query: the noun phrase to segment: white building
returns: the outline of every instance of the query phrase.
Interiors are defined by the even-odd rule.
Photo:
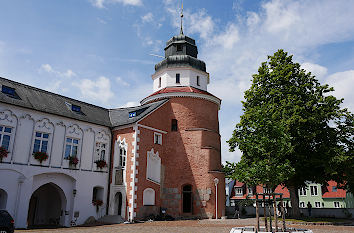
[[[109,176],[109,165],[111,142],[109,111],[105,109],[5,79],[0,78],[1,91],[0,96],[0,145],[9,152],[7,157],[3,157],[0,166],[0,209],[7,209],[14,218],[16,228],[34,225],[60,225],[69,226],[73,223],[82,224],[90,216],[98,218],[106,214],[106,210]],[[46,153],[48,158],[40,163],[34,156],[35,151],[41,151]],[[98,168],[95,161],[104,161],[108,164],[102,168]],[[70,164],[69,157],[76,157],[78,161],[77,165]],[[93,205],[93,201],[97,203],[104,202],[99,206]]]

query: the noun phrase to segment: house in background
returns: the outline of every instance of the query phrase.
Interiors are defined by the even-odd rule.
[[[353,195],[345,190],[337,188],[337,183],[334,181],[329,181],[326,187],[319,184],[308,182],[307,186],[303,188],[298,190],[299,198],[299,208],[307,208],[307,203],[310,202],[313,208],[354,208],[353,204],[354,202]],[[256,200],[255,192],[260,193],[269,193],[273,191],[271,190],[260,185],[256,187],[249,187],[244,183],[237,181],[235,181],[234,187],[230,198],[231,206],[234,206],[242,200],[246,200],[247,199],[252,200]],[[288,202],[289,207],[291,207],[290,198],[290,194],[287,188],[280,185],[274,190],[275,193],[282,193],[284,203]]]

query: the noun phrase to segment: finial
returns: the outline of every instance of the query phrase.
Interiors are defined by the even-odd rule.
[[[180,15],[181,19],[181,23],[180,34],[183,35],[183,20],[182,22],[183,16],[183,0],[181,2],[181,14]]]

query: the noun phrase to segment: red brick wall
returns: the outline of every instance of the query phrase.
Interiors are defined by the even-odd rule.
[[[138,210],[142,204],[142,193],[145,188],[150,187],[155,189],[156,195],[156,203],[167,208],[168,213],[174,216],[182,216],[182,186],[189,183],[193,188],[193,215],[206,216],[215,216],[215,186],[213,180],[215,177],[219,177],[218,194],[218,217],[224,215],[225,197],[225,193],[224,174],[210,171],[221,169],[220,146],[220,140],[218,118],[218,106],[210,101],[194,98],[172,98],[165,104],[140,122],[141,124],[169,132],[163,135],[163,146],[153,144],[153,131],[139,127],[140,132],[139,153],[139,171],[138,198],[137,202]],[[162,164],[162,184],[159,186],[151,182],[146,180],[146,153],[152,149],[159,152]],[[201,195],[209,199],[204,208],[198,198],[198,190],[203,191],[208,189],[212,192]],[[172,132],[171,130],[171,119],[178,119],[178,132]],[[194,128],[205,128],[211,131],[198,130],[190,131]],[[161,201],[157,198],[161,196]]]

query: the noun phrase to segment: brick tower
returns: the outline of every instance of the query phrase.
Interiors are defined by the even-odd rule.
[[[108,215],[119,215],[126,220],[143,219],[152,215],[167,214],[177,218],[214,218],[223,216],[225,211],[225,180],[221,168],[220,138],[218,116],[221,100],[206,91],[209,80],[209,75],[206,71],[205,63],[197,58],[198,50],[193,39],[184,35],[182,29],[180,34],[171,38],[166,44],[165,53],[165,59],[155,65],[155,72],[152,76],[154,93],[140,101],[142,106],[110,110],[110,116],[113,126],[112,161],[110,169],[110,182]],[[218,179],[217,191],[214,181]],[[218,197],[216,206],[216,193]]]
[[[173,216],[197,216],[215,218],[216,200],[214,179],[218,178],[218,217],[224,216],[225,200],[225,182],[224,175],[221,171],[221,161],[220,140],[218,116],[221,100],[206,91],[210,80],[205,63],[197,58],[198,50],[194,39],[184,35],[182,29],[180,34],[173,37],[166,43],[165,52],[165,59],[155,65],[155,72],[152,76],[154,93],[142,100],[140,104],[144,105],[156,101],[167,99],[168,101],[155,117],[149,119],[151,124],[163,126],[168,133],[164,135],[162,161],[164,172],[161,197],[161,206],[167,208],[167,212]]]

